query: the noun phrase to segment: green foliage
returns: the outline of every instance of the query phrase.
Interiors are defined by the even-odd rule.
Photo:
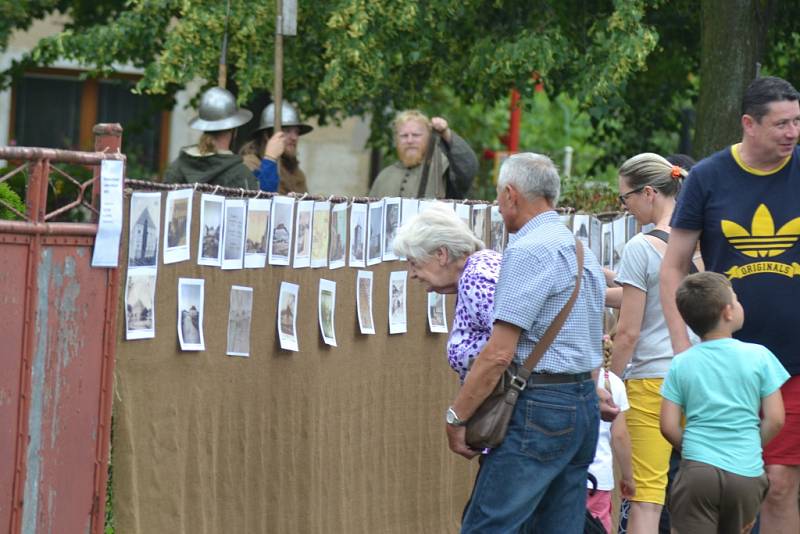
[[[26,207],[19,194],[12,190],[7,183],[0,183],[0,200],[23,214],[26,212]],[[18,215],[1,203],[0,204],[0,219],[9,220],[17,220],[21,218]]]

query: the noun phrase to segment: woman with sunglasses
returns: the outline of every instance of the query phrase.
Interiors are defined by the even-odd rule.
[[[659,429],[660,393],[661,384],[669,368],[673,354],[668,330],[661,308],[659,293],[659,272],[670,229],[669,224],[686,170],[653,153],[642,153],[627,160],[619,170],[619,200],[641,225],[653,224],[656,228],[647,234],[637,234],[625,245],[615,283],[622,287],[620,313],[613,349],[612,372],[625,378],[630,407],[627,416],[631,445],[636,494],[631,500],[627,532],[634,534],[656,534],[659,529],[659,520],[664,502],[671,446],[662,436]]]

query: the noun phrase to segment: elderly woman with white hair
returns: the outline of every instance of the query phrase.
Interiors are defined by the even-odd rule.
[[[473,360],[484,346],[492,331],[494,293],[500,268],[501,255],[495,251],[485,249],[484,244],[451,209],[443,205],[432,207],[417,215],[402,226],[394,240],[394,250],[397,255],[408,257],[410,276],[427,285],[427,290],[444,294],[457,294],[457,302],[447,350],[449,364],[456,371],[463,382]]]

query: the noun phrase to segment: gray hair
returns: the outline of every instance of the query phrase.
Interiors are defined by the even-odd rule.
[[[549,157],[534,153],[520,153],[510,156],[501,166],[498,181],[498,190],[512,184],[528,201],[537,198],[544,198],[556,206],[560,192],[560,179],[557,168]]]
[[[413,261],[428,261],[438,249],[443,247],[447,252],[450,261],[464,257],[485,248],[484,244],[455,213],[451,208],[443,205],[437,205],[429,208],[413,217],[401,226],[393,242],[394,253],[399,256],[404,256]]]

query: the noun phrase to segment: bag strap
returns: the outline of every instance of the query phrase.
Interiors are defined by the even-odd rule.
[[[572,294],[567,302],[549,326],[524,363],[517,368],[517,376],[526,382],[532,372],[533,368],[540,358],[553,342],[571,311],[576,300],[580,289],[583,271],[584,250],[581,241],[576,237],[575,240],[577,263],[577,269],[576,282]]]
[[[423,198],[427,187],[431,163],[436,144],[438,138],[438,134],[431,130],[424,163],[422,168],[417,197],[415,198]]]
[[[668,243],[669,237],[669,233],[658,229],[654,229],[649,232],[646,235],[652,236],[657,238],[664,242],[664,243]],[[694,262],[690,262],[690,267],[689,274],[693,274],[699,272]]]

